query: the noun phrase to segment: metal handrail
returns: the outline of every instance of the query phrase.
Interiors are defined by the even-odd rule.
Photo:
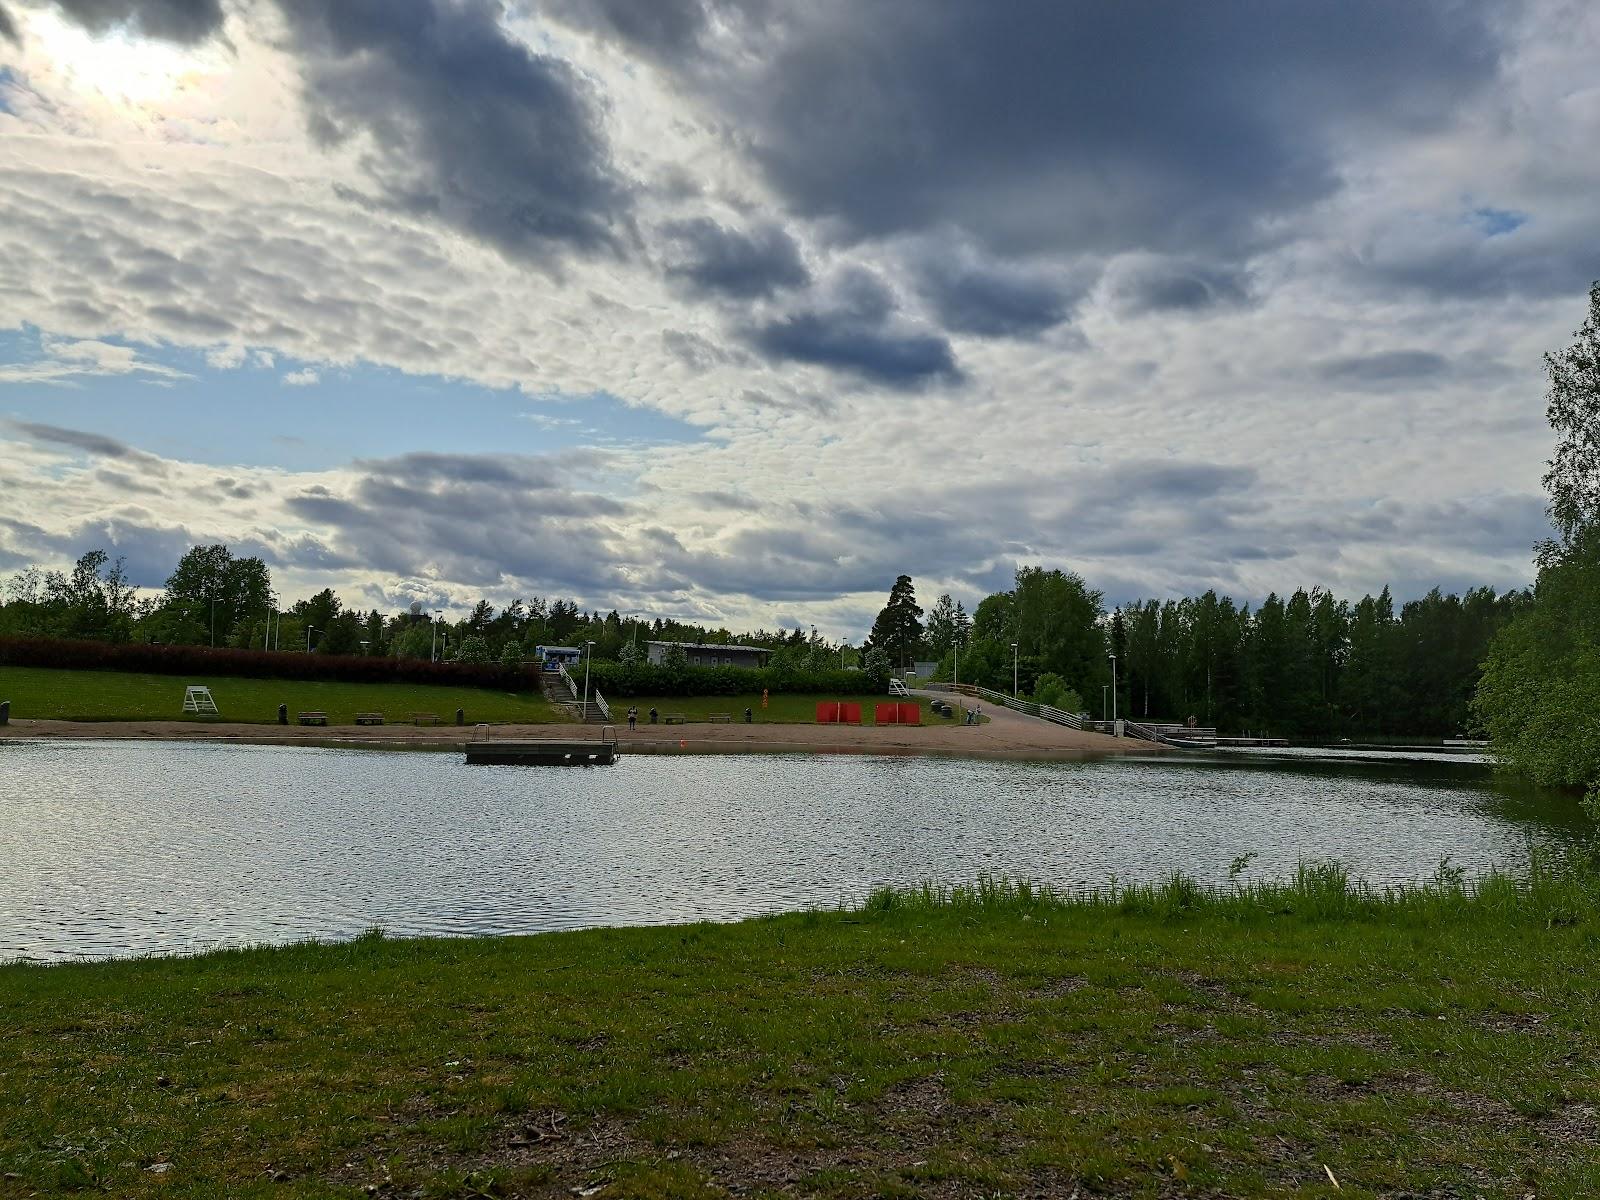
[[[608,721],[612,720],[612,715],[610,707],[601,694],[597,686],[592,689],[594,700],[604,718]],[[587,719],[587,713],[585,713],[585,719]]]
[[[557,662],[557,667],[560,677],[564,680],[568,687],[572,699],[577,700],[580,698],[580,692],[575,682],[567,670],[565,664]]]

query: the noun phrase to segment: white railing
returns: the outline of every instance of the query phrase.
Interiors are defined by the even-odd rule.
[[[1084,717],[1051,706],[1018,699],[992,689],[971,685],[940,685],[931,685],[939,690],[952,690],[984,699],[990,702],[1031,716],[1075,729],[1083,729],[1085,724]]]
[[[564,663],[557,662],[557,666],[560,677],[567,685],[572,699],[576,700],[580,699],[580,693],[576,684],[568,672]]]
[[[573,700],[582,703],[583,697],[580,689],[567,670],[565,664],[557,663],[560,676],[565,682]],[[596,686],[589,689],[593,698],[592,702],[608,722],[612,719],[611,709]],[[588,713],[586,709],[583,714],[583,719],[587,720]]]

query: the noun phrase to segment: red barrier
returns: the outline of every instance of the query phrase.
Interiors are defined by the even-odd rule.
[[[862,709],[860,703],[848,702],[841,702],[839,719],[841,723],[860,725],[862,721]]]
[[[831,723],[837,723],[841,720],[840,711],[841,706],[839,702],[819,702],[816,706],[816,722],[820,724]]]
[[[878,725],[921,725],[921,709],[919,704],[890,702],[875,705],[875,720]]]

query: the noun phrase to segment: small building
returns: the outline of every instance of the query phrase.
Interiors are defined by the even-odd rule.
[[[578,647],[548,646],[535,646],[535,659],[542,664],[562,664],[570,666],[578,664],[583,658],[583,649]]]
[[[682,649],[690,666],[701,667],[734,667],[753,670],[765,667],[771,652],[763,647],[736,645],[683,643],[652,640],[647,642],[647,661],[653,665],[661,665],[670,646],[677,646]]]

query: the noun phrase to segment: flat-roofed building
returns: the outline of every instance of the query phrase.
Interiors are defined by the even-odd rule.
[[[742,645],[680,643],[652,640],[647,642],[647,662],[656,665],[662,664],[669,647],[678,646],[683,650],[689,665],[702,667],[723,666],[747,669],[759,669],[766,666],[770,653],[766,648]]]

